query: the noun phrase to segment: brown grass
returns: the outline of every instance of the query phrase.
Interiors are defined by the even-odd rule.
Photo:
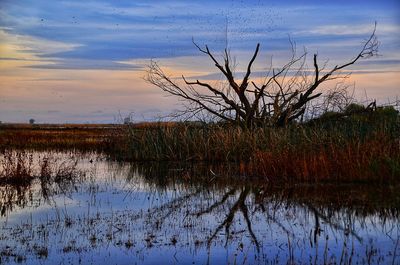
[[[58,125],[36,125],[16,124],[14,125],[0,125],[0,149],[6,149],[10,148],[19,149],[48,150],[76,150],[85,152],[96,151],[104,151],[108,146],[108,142],[111,136],[117,134],[122,127],[114,125],[80,125],[76,124]]]
[[[253,131],[243,130],[239,128],[228,128],[220,126],[188,126],[181,124],[174,126],[143,129],[131,128],[120,145],[114,145],[119,151],[112,152],[117,158],[132,161],[175,161],[221,163],[231,162],[237,165],[238,174],[261,177],[270,181],[337,181],[346,182],[373,181],[386,182],[400,179],[400,136],[397,124],[380,123],[376,124],[353,122],[349,124],[337,124],[332,127],[295,126],[287,128],[263,128]]]
[[[384,135],[377,135],[361,141],[350,141],[340,144],[332,143],[317,146],[298,148],[289,148],[278,151],[259,150],[255,152],[249,165],[248,171],[254,174],[265,176],[271,179],[311,181],[313,182],[322,181],[375,181],[386,182],[400,178],[400,150],[399,143],[391,139]]]
[[[297,125],[286,128],[262,128],[252,131],[218,125],[207,125],[175,123],[148,123],[126,126],[119,125],[107,126],[94,125],[42,126],[1,127],[0,148],[5,149],[66,150],[71,149],[86,152],[104,152],[112,159],[128,161],[165,161],[182,162],[233,163],[237,165],[237,174],[258,177],[271,181],[348,181],[373,181],[386,182],[400,179],[400,137],[399,122],[373,122],[361,120],[357,120],[346,123],[341,122],[333,125]]]

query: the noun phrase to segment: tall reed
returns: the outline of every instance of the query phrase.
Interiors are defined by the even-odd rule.
[[[285,128],[261,128],[254,130],[245,130],[235,127],[229,127],[218,125],[195,126],[191,124],[177,124],[173,126],[156,126],[148,128],[129,128],[123,138],[115,139],[114,149],[111,154],[117,159],[133,161],[188,161],[193,162],[204,161],[213,163],[232,162],[243,164],[244,172],[249,175],[262,176],[270,180],[290,180],[319,181],[323,180],[358,181],[370,180],[379,181],[388,181],[395,178],[400,179],[400,135],[399,124],[383,122],[376,123],[356,122],[352,121],[320,125],[296,125]]]

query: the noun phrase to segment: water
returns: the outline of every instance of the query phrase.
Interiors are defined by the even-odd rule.
[[[91,155],[79,157],[77,169],[86,174],[73,181],[43,184],[39,178],[22,187],[6,184],[1,185],[0,208],[2,212],[0,219],[0,263],[13,264],[217,264],[400,264],[399,201],[398,186],[339,185],[319,185],[301,184],[276,187],[263,181],[247,180],[239,176],[231,177],[229,168],[222,167],[149,164],[145,165],[110,162]],[[50,155],[69,158],[75,154],[59,154]],[[36,152],[35,158],[44,155]]]

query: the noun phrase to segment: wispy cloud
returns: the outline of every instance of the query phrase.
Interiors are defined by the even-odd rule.
[[[302,32],[305,33],[311,34],[330,35],[365,35],[370,34],[373,30],[373,24],[352,25],[346,24],[348,25],[329,25],[319,26],[315,28],[308,31]],[[400,30],[400,26],[393,24],[378,24],[378,30],[379,34],[397,34]]]
[[[3,29],[0,29],[0,38],[2,41],[0,45],[0,57],[6,57],[14,55],[18,55],[17,58],[21,58],[21,55],[26,55],[36,59],[43,55],[55,53],[60,52],[64,52],[73,50],[80,46],[79,44],[68,43],[46,39],[29,35],[20,34],[12,33]]]
[[[103,60],[81,60],[66,59],[62,60],[55,60],[48,64],[42,64],[23,66],[27,68],[46,69],[63,69],[68,70],[66,69],[75,70],[142,70],[142,67],[134,65],[111,61]]]

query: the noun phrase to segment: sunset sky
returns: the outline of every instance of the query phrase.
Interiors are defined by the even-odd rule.
[[[348,83],[355,83],[356,95],[361,101],[367,98],[385,102],[400,96],[400,0],[315,1],[233,1],[178,1],[159,0],[147,1],[96,1],[0,0],[0,122],[26,122],[32,117],[39,123],[102,123],[117,122],[131,113],[136,121],[154,120],[178,108],[177,101],[144,81],[145,70],[151,59],[155,60],[172,74],[207,79],[217,79],[216,70],[207,58],[192,45],[192,37],[199,44],[207,44],[219,56],[226,45],[236,57],[238,73],[245,66],[257,43],[261,43],[261,51],[254,67],[254,72],[261,72],[269,66],[272,55],[274,67],[279,67],[290,57],[289,35],[295,42],[301,51],[305,46],[310,54],[318,52],[321,61],[329,59],[329,66],[348,61],[359,51],[363,40],[368,37],[377,21],[377,35],[381,43],[379,57],[363,61],[351,67],[353,74]]]

